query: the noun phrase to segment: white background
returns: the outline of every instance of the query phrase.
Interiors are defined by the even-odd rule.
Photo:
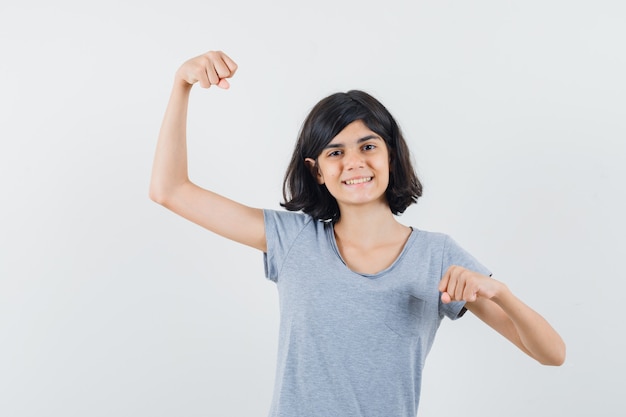
[[[278,318],[276,287],[264,279],[261,253],[219,238],[149,201],[147,193],[155,142],[175,71],[184,60],[213,48],[225,50],[241,66],[229,91],[193,89],[189,125],[190,172],[194,182],[252,206],[278,208],[283,174],[302,120],[316,101],[333,92],[357,88],[373,93],[396,116],[410,144],[426,192],[423,198],[400,218],[407,225],[450,234],[554,325],[568,344],[568,358],[562,368],[543,367],[527,357],[473,317],[443,322],[425,371],[420,416],[623,416],[624,335],[623,312],[625,235],[626,87],[626,8],[622,1],[503,0],[447,1],[210,1],[2,2],[0,13],[0,411],[1,417],[86,416],[266,416],[273,384]]]

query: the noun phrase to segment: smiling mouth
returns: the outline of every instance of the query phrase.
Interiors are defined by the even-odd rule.
[[[360,184],[364,183],[369,182],[372,180],[372,177],[362,177],[364,178],[352,179],[343,182],[347,185],[351,185]]]

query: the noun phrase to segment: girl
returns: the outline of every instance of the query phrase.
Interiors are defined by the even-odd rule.
[[[395,218],[420,197],[423,190],[411,164],[407,146],[393,117],[379,101],[361,91],[334,94],[317,103],[305,120],[284,181],[284,206],[289,212],[251,208],[201,188],[187,179],[186,122],[189,93],[195,82],[205,89],[214,86],[226,89],[238,66],[224,52],[209,52],[185,62],[176,73],[175,82],[161,128],[153,168],[150,195],[153,200],[209,230],[264,252],[265,274],[278,285],[280,305],[279,347],[274,396],[269,416],[398,416],[415,417],[418,405],[423,364],[443,315],[455,320],[469,310],[537,361],[549,365],[563,364],[566,345],[544,318],[516,298],[503,283],[491,278],[489,271],[446,235],[413,229],[398,222]]]

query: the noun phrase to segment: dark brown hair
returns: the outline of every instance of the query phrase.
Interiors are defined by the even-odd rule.
[[[316,219],[326,221],[337,221],[341,215],[337,202],[324,185],[318,183],[305,163],[305,158],[316,159],[329,142],[349,124],[358,120],[363,121],[368,128],[382,137],[388,147],[390,158],[390,171],[389,182],[385,195],[392,213],[397,215],[402,213],[422,195],[422,186],[412,166],[409,150],[398,125],[387,109],[376,99],[363,91],[353,90],[344,93],[335,93],[323,99],[315,105],[303,123],[283,184],[283,195],[284,201],[281,205],[292,212],[301,210]]]

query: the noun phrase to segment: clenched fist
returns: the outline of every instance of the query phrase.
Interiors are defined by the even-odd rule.
[[[223,52],[219,51],[210,51],[206,53],[188,60],[179,68],[176,74],[177,79],[192,85],[198,82],[202,88],[208,88],[215,85],[226,90],[230,85],[227,79],[232,77],[238,68],[235,62]]]
[[[491,299],[497,296],[504,284],[490,277],[480,274],[459,266],[450,266],[442,278],[439,285],[439,291],[443,293],[441,299],[443,303],[449,303],[453,301],[457,301],[474,302],[480,297]]]

